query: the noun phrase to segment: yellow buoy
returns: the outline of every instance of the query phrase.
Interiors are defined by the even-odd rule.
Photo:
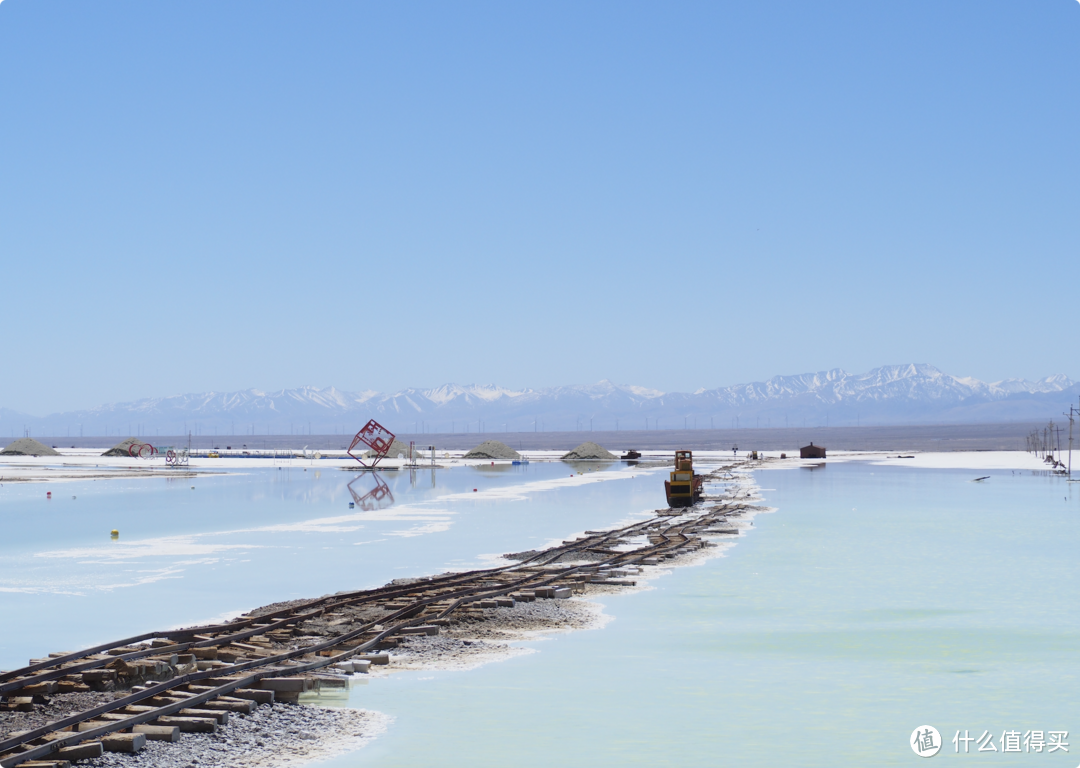
[[[116,539],[119,535],[119,532],[116,528],[111,531],[111,536]]]

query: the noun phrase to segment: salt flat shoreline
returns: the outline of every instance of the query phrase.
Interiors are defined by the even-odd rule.
[[[348,456],[329,456],[318,459],[304,458],[259,459],[238,457],[218,458],[192,458],[188,467],[180,469],[167,468],[164,458],[145,460],[122,457],[105,457],[82,450],[65,449],[64,456],[53,457],[0,456],[0,487],[16,487],[24,483],[57,483],[119,479],[198,477],[206,478],[256,469],[334,470],[355,468],[356,462]],[[863,461],[884,465],[945,469],[1044,471],[1050,467],[1034,454],[1023,451],[938,451],[912,452],[903,448],[886,451],[853,451],[829,450],[826,462]],[[790,451],[760,451],[764,468],[777,469],[821,464],[822,460],[800,459]],[[462,459],[459,451],[447,458],[439,458],[439,468],[510,464],[507,460],[488,460]],[[695,451],[696,460],[708,462],[747,461],[745,451]],[[560,461],[561,453],[554,451],[527,451],[523,454],[527,460],[541,462]],[[671,462],[671,451],[642,451],[641,463]],[[387,472],[406,471],[410,468],[404,460],[388,459],[381,464]],[[616,462],[586,462],[598,466],[609,466]],[[429,469],[431,465],[420,462],[415,469]],[[1080,444],[1075,457],[1080,470]],[[1067,463],[1068,451],[1062,451],[1063,460]]]

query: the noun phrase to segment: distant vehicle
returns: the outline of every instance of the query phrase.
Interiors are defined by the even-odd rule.
[[[208,458],[220,458],[220,454],[212,451],[208,453]]]
[[[633,460],[641,458],[641,453],[632,449],[625,452],[626,453],[620,457],[623,460]]]
[[[700,475],[694,474],[692,464],[692,452],[688,450],[675,451],[675,469],[670,474],[670,479],[665,482],[665,490],[669,507],[681,507],[690,506],[701,499],[703,485],[703,479]]]

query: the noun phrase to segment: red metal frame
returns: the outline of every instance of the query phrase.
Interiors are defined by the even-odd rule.
[[[129,456],[136,458],[150,459],[158,452],[156,448],[150,444],[139,441],[135,441],[129,447]]]
[[[373,418],[355,435],[347,453],[366,468],[374,468],[380,460],[386,457],[392,445],[395,435],[377,422]],[[363,461],[359,456],[353,454],[353,449],[362,444],[367,446],[376,454],[370,466]]]

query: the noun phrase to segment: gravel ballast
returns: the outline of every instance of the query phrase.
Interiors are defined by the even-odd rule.
[[[136,754],[105,753],[102,757],[78,762],[78,766],[140,768],[192,768],[265,766],[288,768],[326,759],[358,749],[384,731],[390,719],[382,714],[365,710],[275,704],[261,706],[250,715],[232,718],[214,734],[182,734],[179,743],[148,741],[143,750]]]

